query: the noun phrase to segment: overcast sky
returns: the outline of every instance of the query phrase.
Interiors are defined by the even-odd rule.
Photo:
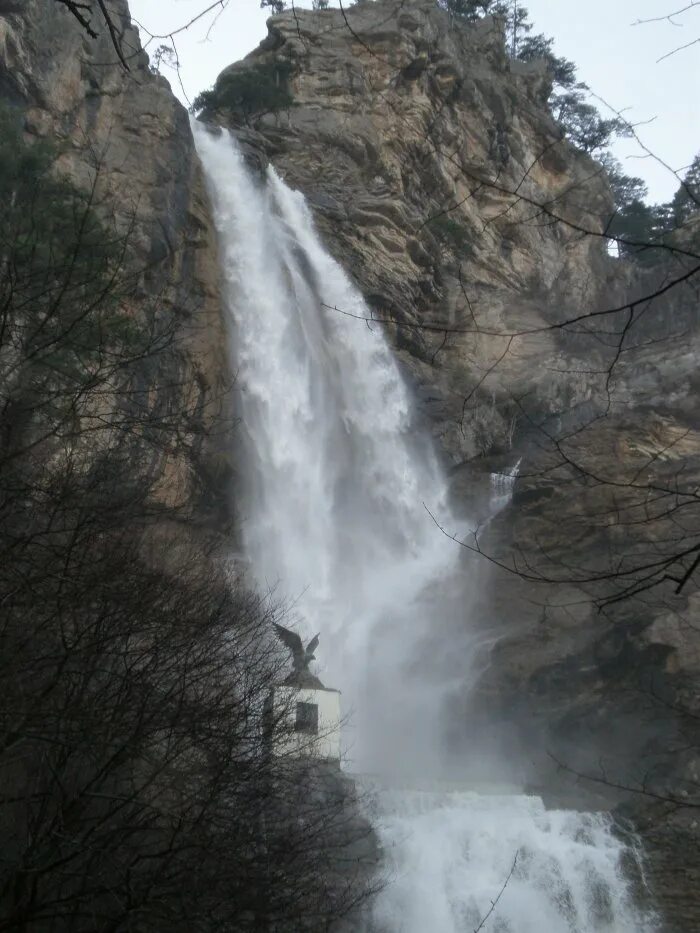
[[[687,0],[533,0],[524,0],[537,31],[555,37],[555,51],[577,62],[580,77],[610,106],[623,111],[630,121],[641,123],[637,131],[648,148],[675,170],[682,170],[700,149],[700,43],[657,62],[660,57],[678,46],[700,38],[700,5],[671,21],[632,25],[639,19],[663,17],[687,5]],[[213,83],[220,70],[253,49],[266,34],[266,12],[260,9],[258,0],[231,0],[213,24],[214,12],[176,37],[185,94],[190,98]],[[133,18],[154,33],[167,33],[180,27],[210,4],[212,0],[129,0]],[[627,172],[645,178],[652,200],[668,200],[678,186],[675,178],[661,164],[643,154],[636,142],[622,140],[614,148]],[[175,93],[186,103],[183,90],[173,74],[171,82]]]

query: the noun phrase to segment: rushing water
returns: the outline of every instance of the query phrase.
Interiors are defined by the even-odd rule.
[[[245,437],[243,545],[256,581],[292,604],[310,633],[322,631],[323,679],[343,690],[346,707],[354,710],[348,753],[356,768],[431,779],[441,773],[443,725],[451,691],[468,681],[474,643],[466,621],[468,602],[458,568],[459,548],[439,531],[432,517],[458,531],[446,508],[446,485],[429,438],[416,422],[410,396],[380,327],[366,324],[369,309],[340,266],[324,251],[302,195],[289,189],[271,168],[263,181],[252,176],[229,133],[214,135],[195,122],[193,126],[213,205],[226,298],[231,313],[232,359],[237,372],[241,422]],[[461,933],[474,929],[514,867],[510,880],[483,929],[495,933],[626,933],[647,928],[631,907],[621,868],[624,851],[603,817],[569,812],[547,812],[536,798],[443,792],[419,793],[393,789],[378,792],[377,829],[396,878],[375,904],[373,928],[388,933]]]
[[[491,484],[490,511],[492,516],[496,515],[511,503],[515,485],[520,468],[521,460],[519,459],[513,466],[501,472],[490,473]]]
[[[502,894],[483,929],[492,933],[641,933],[654,927],[635,912],[622,871],[621,845],[610,832],[609,821],[604,815],[545,809],[539,798],[520,795],[505,796],[451,792],[383,791],[379,797],[379,839],[393,855],[394,879],[376,906],[372,933],[472,933],[487,914],[494,900]]]

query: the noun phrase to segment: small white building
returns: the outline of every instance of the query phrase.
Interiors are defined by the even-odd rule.
[[[273,751],[276,755],[316,759],[340,764],[341,751],[340,746],[340,694],[338,690],[326,688],[316,676],[307,670],[293,673],[280,685],[273,688],[266,712],[269,732],[273,735]]]

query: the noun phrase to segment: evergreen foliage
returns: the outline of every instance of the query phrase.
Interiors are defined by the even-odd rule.
[[[225,110],[240,121],[248,123],[260,118],[266,114],[289,108],[293,103],[293,98],[288,89],[288,80],[292,67],[286,63],[261,63],[248,68],[228,71],[219,76],[213,88],[202,92],[195,99],[192,106],[193,112],[220,110]]]
[[[545,60],[553,85],[549,102],[553,115],[567,137],[576,147],[590,153],[599,152],[606,147],[614,136],[626,134],[625,122],[617,118],[604,119],[587,98],[588,90],[586,84],[577,81],[575,64],[566,58],[555,55],[553,48],[554,41],[543,34],[530,35],[532,28],[527,9],[524,5],[507,0],[438,0],[439,4],[457,18],[472,22],[484,15],[496,15],[505,18],[507,47],[511,57],[524,61]]]
[[[165,44],[160,44],[152,54],[149,69],[152,74],[161,74],[161,70],[163,66],[173,69],[178,68],[178,59],[175,50],[172,46]]]
[[[472,237],[468,227],[463,223],[448,214],[442,214],[429,220],[429,226],[436,236],[454,250],[456,254],[463,256],[470,252]]]
[[[438,0],[438,4],[453,16],[466,21],[474,21],[485,15],[489,15],[496,12],[495,8],[504,5],[493,0]]]
[[[578,148],[590,153],[602,151],[615,136],[627,135],[626,123],[618,118],[603,118],[595,106],[587,100],[588,88],[586,84],[577,80],[575,63],[565,57],[556,55],[553,50],[553,40],[542,34],[522,38],[517,44],[516,53],[517,58],[524,61],[544,60],[553,85],[549,100],[550,109],[569,140]]]
[[[439,5],[457,19],[472,22],[486,15],[496,15],[505,18],[507,48],[511,56],[525,62],[544,61],[552,82],[549,104],[553,116],[568,140],[579,149],[595,156],[605,166],[615,201],[616,212],[607,229],[612,236],[644,244],[639,246],[620,244],[620,255],[648,264],[657,263],[664,252],[657,248],[672,231],[687,223],[692,216],[700,211],[700,154],[694,159],[672,201],[667,204],[648,205],[645,201],[647,190],[642,179],[626,175],[607,147],[615,137],[628,135],[629,131],[626,122],[616,117],[604,118],[588,98],[588,86],[577,79],[575,62],[554,53],[554,40],[540,33],[533,35],[527,8],[515,0],[438,0]],[[449,231],[435,231],[447,237]]]
[[[620,162],[609,153],[603,153],[599,159],[605,168],[614,199],[616,211],[608,226],[608,232],[613,236],[626,240],[644,243],[652,243],[663,231],[659,226],[656,208],[645,203],[647,187],[641,178],[626,175],[623,171]],[[619,254],[624,257],[642,259],[646,264],[658,255],[658,250],[650,251],[619,244]]]
[[[520,41],[517,52],[519,60],[526,61],[545,60],[547,68],[555,86],[568,89],[576,86],[576,67],[575,63],[563,57],[555,55],[553,51],[554,40],[541,34],[533,36],[526,36]]]
[[[595,106],[586,100],[587,88],[586,84],[578,83],[570,90],[560,93],[553,93],[550,99],[550,106],[555,119],[571,143],[581,150],[590,154],[604,150],[610,143],[614,137],[626,135],[628,131],[625,122],[617,118],[603,118]]]
[[[669,206],[673,223],[676,227],[683,225],[694,215],[700,211],[700,153],[694,159],[684,175],[683,182],[677,191]]]
[[[645,182],[639,177],[626,175],[622,169],[621,163],[611,153],[607,152],[597,158],[605,168],[610,185],[617,205],[627,204],[635,200],[644,201],[648,192]]]
[[[654,265],[663,258],[665,251],[659,248],[673,232],[681,228],[696,214],[700,214],[700,156],[696,156],[672,200],[668,203],[652,204],[645,203],[647,189],[642,179],[626,175],[617,159],[606,152],[600,159],[606,169],[615,202],[616,211],[607,229],[611,235],[640,244],[636,246],[620,243],[620,255],[648,265]]]

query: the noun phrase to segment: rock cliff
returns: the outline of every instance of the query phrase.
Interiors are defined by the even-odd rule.
[[[157,314],[173,319],[173,351],[158,378],[182,396],[179,401],[209,429],[226,421],[226,392],[230,383],[219,300],[216,249],[202,177],[194,150],[187,112],[174,97],[165,79],[152,74],[124,0],[110,4],[130,70],[119,63],[106,28],[97,39],[90,38],[64,7],[50,0],[29,0],[20,9],[12,3],[5,14],[0,8],[0,95],[22,113],[27,137],[49,141],[59,149],[56,170],[87,190],[95,183],[95,201],[126,242],[128,270],[138,276],[134,312],[144,314],[155,306]],[[209,522],[214,498],[219,508],[224,500],[218,498],[219,444],[211,431],[211,439],[192,461],[174,452],[164,459],[162,480],[158,492],[170,505],[181,506]]]
[[[361,2],[346,11],[291,11],[272,18],[261,47],[223,73],[278,64],[294,101],[290,108],[246,123],[221,109],[204,117],[231,124],[258,163],[270,160],[288,183],[306,193],[326,243],[352,276],[390,334],[418,401],[419,412],[443,451],[457,511],[482,524],[478,545],[489,557],[476,571],[473,555],[465,554],[465,573],[479,577],[477,618],[488,647],[478,691],[462,697],[462,717],[451,740],[480,749],[485,735],[546,794],[607,806],[624,798],[631,813],[648,798],[616,791],[610,784],[652,788],[662,794],[692,794],[700,763],[692,718],[697,711],[698,644],[696,581],[690,578],[679,592],[657,572],[651,580],[630,568],[656,563],[676,576],[689,566],[671,561],[676,551],[698,545],[694,487],[700,477],[700,435],[694,400],[697,389],[697,285],[690,275],[692,256],[674,255],[652,273],[608,255],[604,234],[613,206],[602,166],[566,142],[547,109],[548,79],[540,67],[508,62],[498,20],[459,27],[429,0]],[[700,864],[697,830],[687,810],[673,827],[654,823],[659,885],[681,930],[698,918],[681,890]],[[492,516],[491,475],[518,465],[513,502]],[[556,762],[601,779],[578,784]],[[668,838],[686,840],[671,857]]]

